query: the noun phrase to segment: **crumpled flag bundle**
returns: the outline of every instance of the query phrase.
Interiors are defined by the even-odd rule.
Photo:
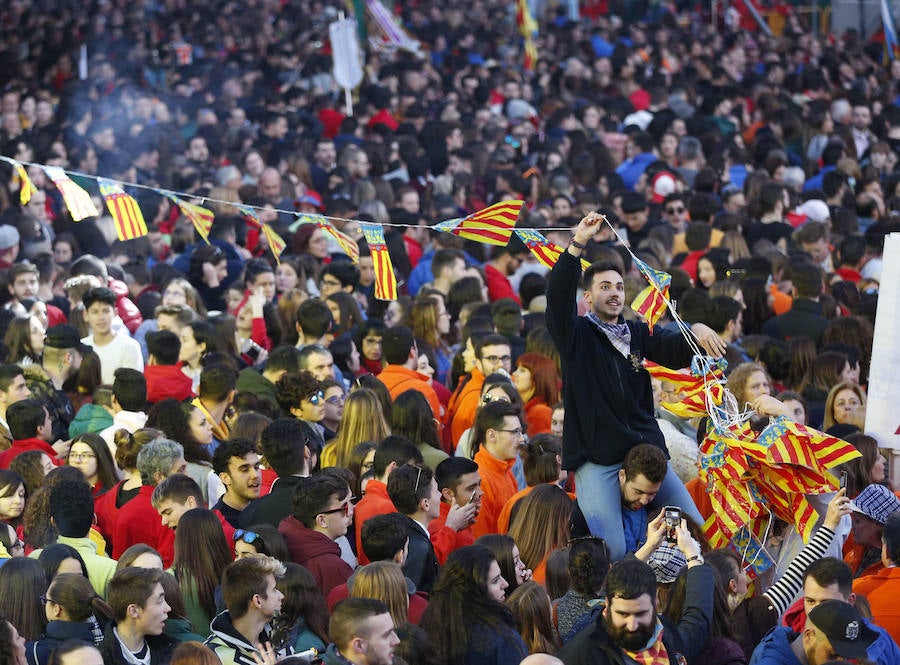
[[[724,388],[720,382],[721,375],[714,373],[704,376],[696,376],[691,372],[670,369],[649,361],[644,360],[644,367],[653,377],[675,385],[678,390],[684,396],[677,402],[666,402],[660,403],[664,408],[679,417],[685,419],[697,417],[707,416],[707,388],[714,404],[721,404],[724,394]]]
[[[745,549],[752,538],[761,539],[771,514],[795,526],[804,541],[809,541],[819,515],[805,497],[836,491],[838,481],[828,470],[858,457],[860,453],[849,443],[779,416],[758,435],[746,422],[732,425],[719,432],[711,425],[700,447],[700,480],[706,484],[714,514],[704,527],[714,547],[729,542],[740,550],[739,540]]]
[[[663,271],[655,270],[633,255],[632,259],[642,274],[649,281],[649,286],[642,290],[630,305],[632,309],[643,316],[652,334],[653,328],[667,309],[668,291],[671,280],[671,276]]]

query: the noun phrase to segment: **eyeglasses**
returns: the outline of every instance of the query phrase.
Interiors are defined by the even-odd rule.
[[[333,396],[326,398],[325,401],[330,404],[336,406],[341,405],[345,403],[346,399],[343,395],[333,395]]]
[[[25,546],[25,544],[23,540],[17,538],[16,541],[15,541],[11,544],[9,549],[12,550],[20,549],[24,550]]]
[[[77,462],[86,461],[96,458],[96,454],[88,452],[82,453],[76,452],[74,453],[69,453],[68,460]]]
[[[685,207],[678,207],[676,208],[666,208],[666,213],[669,214],[681,214],[685,212]]]
[[[322,286],[326,286],[340,288],[342,287],[342,283],[336,280],[332,280],[322,279],[321,284]]]
[[[514,438],[522,437],[526,436],[522,428],[511,429],[502,429],[498,428],[494,431],[511,433]]]
[[[344,516],[349,516],[351,510],[353,505],[353,501],[357,498],[355,496],[351,496],[349,500],[342,504],[338,507],[330,510],[322,511],[318,514],[332,514],[340,512],[343,512]]]
[[[492,402],[504,402],[509,403],[510,401],[509,397],[505,394],[497,397],[493,397],[489,394],[483,395],[482,402],[484,404],[488,404]]]
[[[603,538],[591,535],[590,535],[571,538],[567,542],[567,547],[580,542],[593,542],[599,545],[606,554],[606,558],[609,559],[608,545]]]
[[[499,356],[493,355],[491,356],[486,356],[481,360],[487,361],[493,364],[500,362],[507,363],[511,362],[511,356],[509,355]]]
[[[418,471],[414,487],[414,495],[417,493],[422,472],[422,468],[418,466]]]
[[[243,529],[239,529],[234,532],[233,539],[236,543],[239,540],[243,540],[246,544],[251,544],[257,540],[260,536],[255,532]]]
[[[50,598],[45,595],[40,595],[39,599],[42,605],[46,605],[49,601],[50,602],[56,603],[57,602]]]
[[[313,406],[317,406],[322,401],[325,399],[324,395],[324,391],[320,390],[306,398]]]

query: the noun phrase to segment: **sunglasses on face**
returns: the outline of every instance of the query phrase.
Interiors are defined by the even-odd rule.
[[[669,214],[681,214],[685,212],[685,208],[683,207],[679,207],[675,208],[667,208],[666,211]]]
[[[342,504],[338,507],[330,510],[322,511],[318,514],[325,514],[325,515],[337,513],[342,512],[344,516],[349,516],[353,503],[356,498],[355,496],[351,496],[349,500]]]
[[[319,391],[306,398],[313,406],[319,405],[325,398],[324,391]]]

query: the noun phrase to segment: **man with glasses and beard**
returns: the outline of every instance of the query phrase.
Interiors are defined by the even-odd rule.
[[[650,566],[630,556],[614,565],[606,578],[606,608],[593,625],[582,631],[557,654],[566,665],[623,665],[634,662],[654,664],[691,662],[706,644],[712,619],[714,578],[711,568],[704,564],[699,545],[692,539],[683,520],[677,530],[677,546],[684,554],[688,562],[684,613],[676,625],[656,611],[656,578]]]

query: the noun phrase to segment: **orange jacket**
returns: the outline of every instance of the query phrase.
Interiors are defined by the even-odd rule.
[[[442,407],[436,393],[431,385],[429,377],[414,370],[409,369],[400,365],[386,365],[377,378],[387,387],[392,399],[396,399],[400,394],[408,390],[415,390],[422,393],[427,399],[435,417],[443,423]]]
[[[525,420],[527,424],[528,435],[533,436],[538,434],[551,432],[552,408],[548,405],[539,397],[534,397],[525,404],[524,411]]]
[[[445,422],[449,426],[453,449],[455,449],[463,433],[473,425],[477,409],[479,405],[485,377],[481,371],[476,368],[471,371],[469,381],[460,385],[451,397]]]
[[[395,507],[388,495],[386,484],[376,479],[371,479],[366,486],[366,492],[362,499],[356,504],[354,514],[357,550],[357,555],[360,565],[365,565],[370,562],[364,552],[361,539],[361,530],[366,520],[377,515],[387,514],[397,512]]]
[[[900,640],[900,604],[897,603],[897,599],[900,594],[900,568],[895,567],[882,569],[876,573],[856,579],[853,584],[853,591],[866,597],[871,608],[873,622],[885,629],[895,641]]]
[[[519,490],[511,469],[516,460],[500,460],[488,452],[486,448],[482,446],[475,455],[474,460],[478,465],[481,479],[481,488],[484,493],[481,499],[481,505],[478,518],[471,528],[476,539],[482,535],[499,533],[498,528],[498,518],[503,507],[510,498]]]

